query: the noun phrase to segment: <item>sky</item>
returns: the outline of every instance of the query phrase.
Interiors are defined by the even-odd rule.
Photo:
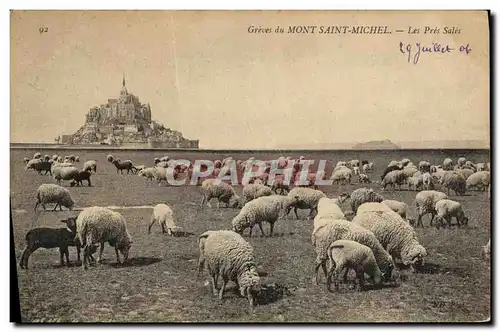
[[[53,142],[58,135],[75,133],[83,124],[88,110],[118,96],[124,74],[129,91],[151,106],[153,119],[172,129],[181,131],[186,138],[200,140],[200,148],[267,149],[296,143],[301,145],[334,142],[358,142],[387,139],[392,141],[489,140],[489,38],[486,12],[296,12],[276,11],[270,12],[106,11],[56,11],[24,12],[16,11],[11,14],[11,142]],[[248,34],[250,25],[275,29],[278,25],[286,29],[290,25],[384,25],[394,33],[383,35],[302,34]],[[468,43],[472,51],[467,55],[456,51],[449,54],[422,53],[417,64],[408,63],[406,56],[399,51],[399,42],[429,44],[436,42],[454,47]],[[439,35],[406,33],[409,27],[440,27]],[[442,34],[444,26],[461,28],[460,35]],[[405,33],[396,33],[394,29],[403,29]],[[49,31],[39,33],[41,26]]]

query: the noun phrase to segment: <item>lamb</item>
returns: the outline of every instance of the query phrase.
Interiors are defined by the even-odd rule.
[[[468,218],[465,216],[464,212],[460,203],[452,200],[446,199],[442,199],[437,201],[435,205],[435,209],[437,213],[436,224],[437,229],[441,225],[446,221],[449,227],[451,227],[451,220],[453,217],[456,218],[458,227],[462,226],[467,226],[468,222]]]
[[[481,256],[484,260],[488,260],[488,262],[491,258],[491,238],[486,245],[482,247],[481,252]]]
[[[155,172],[155,167],[149,167],[143,169],[138,172],[138,176],[141,176],[147,178],[145,179],[150,179],[151,182],[155,176],[156,170]]]
[[[166,204],[162,203],[163,204],[158,204],[154,206],[153,211],[148,229],[148,235],[151,234],[151,228],[155,222],[158,222],[162,229],[162,234],[168,233],[169,237],[173,235],[172,230],[177,230],[180,228],[175,225],[173,212],[171,208]]]
[[[219,179],[205,179],[202,183],[201,187],[202,191],[202,198],[200,206],[201,206],[202,210],[206,201],[209,208],[211,208],[210,201],[213,198],[217,198],[217,209],[221,208],[220,207],[220,202],[225,203],[227,207],[237,208],[237,207],[241,206],[240,197],[236,193],[232,186],[224,182]]]
[[[410,265],[413,271],[416,272],[423,266],[424,259],[427,255],[426,249],[418,242],[415,230],[396,213],[393,211],[364,211],[356,215],[352,221],[353,224],[359,225],[373,232],[384,249],[395,259],[400,259],[404,265]]]
[[[59,207],[62,212],[62,205],[72,211],[74,203],[70,193],[67,189],[55,184],[43,184],[38,187],[37,192],[37,200],[34,209],[35,212],[38,206],[38,205],[42,205],[43,209],[46,210],[45,204],[51,203],[55,203],[53,211],[55,211],[59,205]]]
[[[243,187],[243,191],[242,194],[244,199],[244,203],[246,203],[250,201],[259,197],[272,195],[272,191],[271,188],[267,187],[266,185],[260,184],[248,184]]]
[[[232,220],[232,231],[242,234],[245,229],[249,227],[249,235],[251,238],[253,227],[257,224],[261,232],[261,236],[265,236],[262,226],[262,222],[265,221],[270,224],[270,236],[273,236],[274,225],[281,216],[281,211],[287,211],[289,207],[298,203],[298,196],[293,197],[277,195],[272,195],[268,196],[263,196],[255,199],[245,204],[238,214]]]
[[[83,186],[83,180],[86,180],[88,184],[89,187],[91,187],[91,182],[90,178],[91,176],[91,172],[89,171],[81,171],[73,177],[73,181],[70,183],[72,187],[73,185]]]
[[[122,175],[123,174],[123,170],[127,170],[127,174],[129,174],[131,170],[134,174],[136,171],[136,169],[133,164],[131,160],[128,160],[122,161],[118,159],[116,159],[112,161],[112,164],[115,165],[118,174],[119,171]]]
[[[471,190],[472,188],[486,190],[490,184],[490,172],[488,171],[478,171],[467,178],[466,183],[466,188],[467,190]]]
[[[460,174],[454,171],[446,171],[441,180],[441,185],[442,183],[443,187],[447,189],[448,195],[450,195],[450,189],[454,191],[456,195],[462,196],[461,195],[465,194],[466,190],[466,181],[464,177]]]
[[[377,193],[372,190],[374,189],[363,188],[359,188],[355,190],[350,194],[350,205],[353,212],[355,215],[357,212],[357,210],[360,205],[367,202],[381,202],[385,199],[382,196]]]
[[[327,196],[322,191],[310,188],[298,187],[294,187],[288,194],[289,197],[298,197],[298,201],[297,204],[291,205],[288,208],[285,213],[285,217],[287,217],[293,207],[297,219],[299,219],[297,212],[297,209],[309,209],[310,212],[306,220],[309,220],[312,216],[314,212],[317,212],[317,206],[319,199]]]
[[[415,190],[417,190],[423,186],[423,177],[416,177],[412,176],[407,178],[408,189],[411,190],[412,188]],[[426,174],[428,174],[427,172]]]
[[[359,183],[371,183],[371,181],[367,175],[365,174],[360,174],[359,173],[358,178]]]
[[[92,248],[96,244],[100,243],[100,250],[97,264],[102,260],[102,255],[104,247],[104,243],[107,242],[115,248],[117,261],[121,264],[119,254],[119,250],[124,257],[124,263],[127,262],[132,242],[132,238],[128,232],[126,222],[123,216],[119,213],[104,207],[95,206],[85,208],[81,211],[76,220],[76,227],[78,239],[82,245],[84,252],[83,263],[82,265],[84,269],[88,269],[88,261],[91,254]]]
[[[356,278],[358,282],[358,290],[362,291],[364,287],[364,275],[365,273],[370,276],[374,284],[381,284],[381,272],[379,266],[378,266],[371,248],[357,242],[349,240],[337,240],[330,245],[327,252],[329,262],[331,267],[327,277],[327,289],[330,290],[330,281],[334,278],[335,290],[339,289],[338,277],[343,270],[346,269],[346,274],[352,268],[356,273]]]
[[[53,177],[57,182],[58,185],[60,185],[62,180],[69,181],[75,179],[76,176],[77,178],[80,172],[77,168],[73,166],[67,167],[63,167],[57,166],[59,167],[54,167],[52,171],[53,175]]]
[[[83,171],[94,171],[92,172],[96,173],[97,167],[97,162],[94,160],[87,160],[83,165]]]
[[[450,158],[446,158],[443,162],[443,170],[448,171],[454,170],[453,169],[453,162]]]
[[[240,294],[248,299],[250,307],[254,306],[256,297],[259,295],[261,288],[260,278],[257,272],[257,267],[255,261],[254,251],[251,245],[238,234],[234,232],[226,230],[219,230],[217,231],[207,231],[199,236],[198,243],[200,256],[198,262],[198,275],[200,275],[206,265],[209,274],[211,278],[213,294],[222,300],[224,291],[226,286],[229,281],[235,282]],[[219,276],[222,280],[222,285],[220,291],[218,287],[218,282]]]
[[[432,226],[433,221],[436,214],[435,206],[438,201],[442,199],[448,199],[448,197],[445,193],[433,190],[426,190],[419,192],[416,196],[414,203],[416,207],[418,215],[417,224],[416,222],[416,227],[423,226],[422,221],[423,216],[429,213],[431,214],[431,218],[430,225]]]
[[[352,170],[344,166],[340,166],[335,168],[331,175],[330,180],[332,180],[334,184],[337,183],[343,182],[344,183],[350,183],[352,175]]]
[[[387,185],[391,185],[393,189],[395,189],[395,185],[398,185],[400,190],[401,189],[401,185],[404,184],[405,181],[407,177],[405,173],[403,171],[399,170],[395,170],[386,174],[384,178],[381,183],[381,185],[384,191],[386,189]]]
[[[325,197],[320,198],[318,202],[318,212],[314,219],[314,224],[313,235],[318,228],[326,223],[328,223],[332,220],[339,219],[346,219],[344,214],[340,206],[351,196],[347,193],[341,193],[336,199],[332,199]]]
[[[406,203],[395,200],[385,200],[381,202],[381,203],[387,206],[392,210],[400,215],[403,219],[407,219],[408,215],[409,207]]]
[[[28,261],[31,254],[39,248],[44,248],[48,249],[53,248],[59,248],[60,256],[60,265],[65,266],[64,257],[66,257],[66,265],[70,265],[68,246],[77,246],[79,252],[78,242],[74,241],[76,233],[76,218],[70,218],[59,221],[66,224],[66,227],[62,228],[49,228],[43,227],[31,229],[26,235],[25,238],[27,246],[23,252],[20,261],[20,269],[28,269]]]
[[[312,282],[317,285],[319,281],[319,268],[322,267],[325,277],[328,279],[326,267],[328,249],[333,242],[337,240],[352,240],[367,246],[372,250],[379,268],[384,274],[385,279],[390,278],[394,265],[394,261],[387,251],[383,247],[373,232],[359,225],[350,222],[346,220],[329,218],[329,220],[323,220],[322,224],[314,231],[311,238],[317,254],[314,271],[315,277]],[[344,277],[347,278],[347,273]]]
[[[473,170],[474,172],[477,171],[476,165],[470,161],[466,161],[465,166],[464,164],[463,168],[468,168]]]
[[[46,161],[39,159],[31,159],[27,164],[25,168],[25,170],[31,169],[35,170],[39,175],[43,171],[45,171],[44,175],[48,173],[52,176],[52,164],[50,161]]]

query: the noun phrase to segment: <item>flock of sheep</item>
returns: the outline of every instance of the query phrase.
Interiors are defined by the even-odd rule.
[[[416,273],[423,268],[427,253],[416,235],[415,227],[423,227],[422,217],[429,214],[435,227],[450,227],[454,217],[458,227],[467,226],[468,220],[463,204],[451,199],[451,194],[462,195],[468,190],[485,190],[490,198],[490,163],[473,163],[461,157],[455,163],[447,157],[441,165],[432,165],[424,160],[415,165],[408,159],[390,162],[385,168],[380,180],[381,192],[366,188],[359,188],[349,193],[343,192],[334,198],[328,197],[313,180],[326,178],[326,174],[309,173],[305,185],[293,186],[287,184],[282,175],[277,175],[272,183],[268,183],[269,169],[243,186],[241,196],[237,193],[234,186],[218,177],[225,165],[235,162],[239,184],[247,167],[254,158],[244,161],[229,158],[214,161],[215,170],[211,176],[201,181],[201,208],[211,207],[210,201],[216,198],[218,210],[221,203],[238,211],[225,230],[209,230],[198,236],[199,259],[198,272],[208,269],[214,294],[221,299],[228,281],[235,282],[242,296],[246,297],[252,308],[262,289],[253,248],[242,236],[247,228],[250,237],[256,224],[264,237],[263,222],[270,224],[269,236],[273,235],[275,223],[289,217],[292,210],[298,220],[297,209],[309,209],[308,220],[313,219],[311,242],[316,251],[313,283],[318,284],[320,267],[326,279],[326,286],[329,291],[332,284],[338,289],[341,275],[346,282],[349,270],[354,270],[359,290],[365,286],[365,274],[375,284],[392,281],[396,259]],[[60,248],[61,264],[69,263],[68,246],[76,246],[78,259],[83,248],[83,268],[87,269],[100,244],[97,262],[101,261],[105,241],[115,248],[117,261],[121,263],[119,252],[127,262],[132,242],[124,217],[119,213],[104,207],[86,207],[75,217],[62,220],[66,228],[34,228],[26,234],[27,247],[21,258],[20,267],[27,268],[29,255],[38,248]],[[82,180],[87,180],[89,187],[91,174],[97,172],[97,161],[87,160],[81,170],[74,165],[80,161],[78,157],[42,156],[38,152],[32,160],[25,158],[26,168],[52,174],[57,183],[43,184],[37,189],[35,208],[53,203],[55,207],[73,209],[74,201],[68,189],[61,186],[61,181],[70,181],[72,186],[82,185]],[[168,171],[175,179],[192,174],[192,164],[169,167],[173,159],[167,157],[155,158],[153,166],[135,165],[129,160],[122,161],[110,155],[107,159],[121,173],[125,170],[158,182],[167,181]],[[348,162],[339,161],[329,177],[335,183],[350,183],[357,175],[358,183],[368,183],[375,166],[369,161],[352,160]],[[157,222],[164,233],[174,235],[182,230],[176,226],[174,214],[168,203],[155,205],[147,232]],[[382,192],[389,187],[395,190],[404,185],[417,192],[413,203],[417,212],[416,218],[410,217],[408,203],[383,198]],[[278,167],[283,168],[292,165],[292,179],[299,179],[302,157],[296,159],[282,157],[277,160]],[[490,241],[480,249],[485,259],[490,260]],[[344,212],[341,205],[349,201],[352,213]],[[438,184],[445,192],[436,190]],[[219,288],[219,277],[223,283]]]

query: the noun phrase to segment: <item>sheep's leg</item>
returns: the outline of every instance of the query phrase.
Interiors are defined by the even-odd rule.
[[[99,258],[98,256],[97,263],[100,263],[102,260],[102,256],[104,248],[104,242],[101,242],[100,245]]]
[[[200,275],[202,274],[205,262],[205,258],[201,253],[198,261],[198,276],[202,276]]]
[[[214,296],[217,296],[218,294],[218,284],[217,280],[219,275],[213,274],[211,276],[212,285],[212,289]]]
[[[20,262],[20,267],[26,269],[28,269],[28,262],[30,255],[39,247],[31,247],[28,245],[26,249],[23,251]]]
[[[249,228],[249,237],[252,237],[252,233],[254,225],[251,225]]]
[[[299,218],[297,212],[297,207],[294,207],[294,212],[298,221]]]
[[[274,222],[271,222],[270,225],[270,237],[272,237],[273,236]]]
[[[433,221],[435,217],[435,212],[433,212],[435,211],[431,212],[431,216],[430,225],[431,227],[433,225]]]
[[[167,235],[172,236],[172,230],[169,228],[167,228]]]
[[[363,291],[364,287],[365,280],[364,277],[364,271],[356,271],[356,278],[358,282],[357,289],[359,291]]]
[[[313,285],[317,286],[319,283],[319,269],[322,264],[322,260],[319,258],[317,258],[316,261],[316,263],[314,271]]]
[[[151,229],[155,221],[154,215],[153,217],[152,215],[149,226],[148,227],[148,236],[151,232]]]
[[[91,187],[91,183],[90,178],[86,181],[88,181],[88,187]],[[83,184],[82,185],[83,187]]]
[[[217,210],[221,209],[220,208],[220,200],[217,200]]]
[[[223,298],[223,294],[226,286],[228,282],[228,281],[225,277],[221,278],[223,279],[222,281],[222,285],[220,289],[220,291],[218,295],[219,296],[219,300],[222,300]]]
[[[203,193],[202,198],[200,205],[200,208],[203,209],[206,199],[206,195],[204,194]]]
[[[77,262],[80,262],[81,260],[81,246],[79,242],[79,240],[77,244],[76,243],[77,258]]]
[[[63,211],[62,206],[59,202],[59,207],[60,211]]]
[[[122,263],[120,259],[119,252],[118,248],[115,246],[116,259],[117,259],[118,264],[121,264]]]
[[[60,266],[64,266],[64,248],[60,247],[59,249],[60,257]]]
[[[56,211],[56,210],[59,205],[59,203],[55,203],[57,204],[55,205],[53,210],[51,211]]]
[[[40,203],[38,200],[37,201],[34,207],[33,211],[36,211],[37,208]]]
[[[265,237],[265,234],[262,226],[262,222],[260,222],[259,221],[258,226],[261,232],[261,237]]]

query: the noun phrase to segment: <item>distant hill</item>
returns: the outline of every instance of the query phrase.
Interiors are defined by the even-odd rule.
[[[368,150],[385,149],[383,150],[390,149],[400,149],[400,147],[389,140],[383,140],[379,141],[370,141],[362,143],[355,144],[352,148],[355,149],[364,149]]]

